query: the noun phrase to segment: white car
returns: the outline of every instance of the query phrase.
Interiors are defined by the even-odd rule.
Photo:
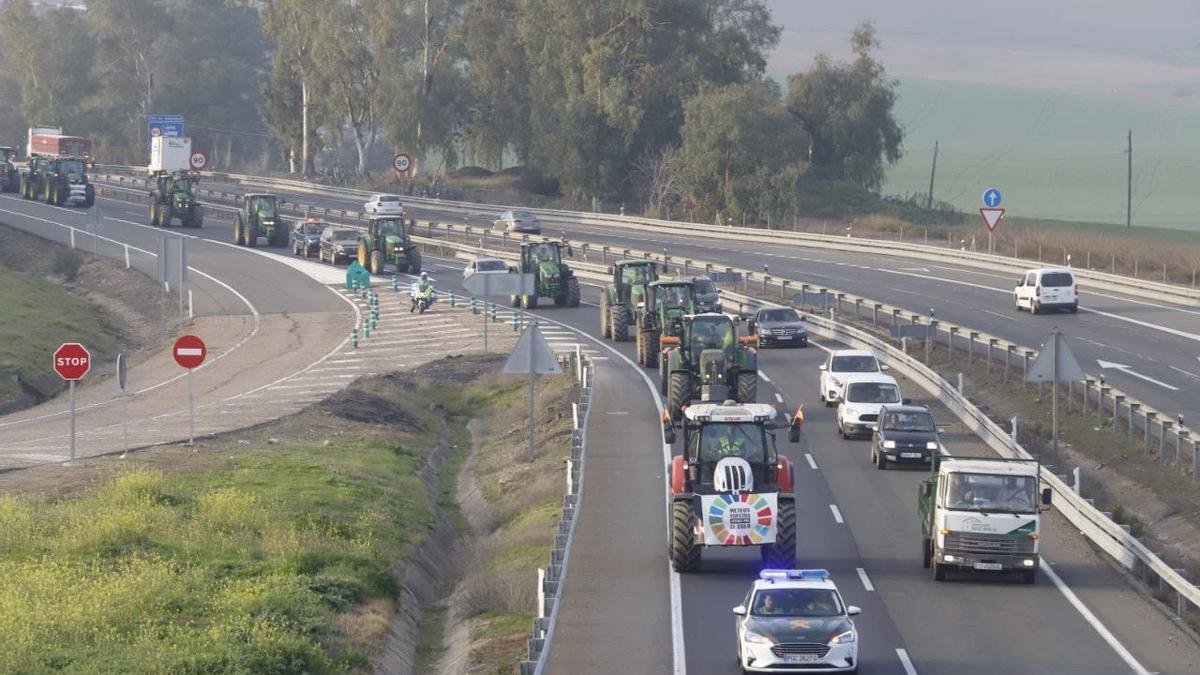
[[[1026,271],[1018,281],[1014,291],[1014,303],[1017,310],[1027,309],[1036,315],[1045,309],[1066,309],[1072,313],[1078,312],[1078,288],[1076,278],[1071,270],[1062,268],[1045,268]]]
[[[821,400],[828,406],[836,405],[840,400],[842,387],[846,375],[884,372],[888,370],[888,366],[880,364],[873,352],[866,350],[847,350],[833,350],[825,363],[819,366],[820,374],[819,383]]]
[[[507,262],[497,258],[480,256],[474,259],[465,268],[463,274],[464,280],[477,274],[507,274],[510,270]]]
[[[839,407],[837,411],[837,425],[839,433],[845,438],[853,436],[873,434],[881,410],[884,405],[902,403],[899,386],[893,377],[879,373],[875,374],[844,375]]]
[[[372,215],[397,216],[403,216],[405,213],[400,197],[396,195],[382,194],[375,194],[368,201],[364,203],[363,209],[364,213]]]
[[[766,569],[761,571],[742,604],[734,608],[738,661],[744,672],[785,673],[843,672],[855,674],[858,670],[858,633],[851,617],[861,613],[859,607],[847,606],[827,570],[778,570]]]

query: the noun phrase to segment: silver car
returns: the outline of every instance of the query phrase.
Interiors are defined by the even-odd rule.
[[[536,215],[526,211],[516,211],[510,210],[505,212],[498,218],[494,222],[495,229],[502,229],[507,232],[537,234],[541,234],[541,228],[540,221]]]

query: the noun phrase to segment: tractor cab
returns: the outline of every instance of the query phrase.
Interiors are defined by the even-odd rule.
[[[520,306],[526,309],[536,308],[539,296],[553,298],[556,306],[579,307],[579,282],[574,273],[563,261],[563,253],[565,249],[567,257],[573,257],[573,251],[569,244],[561,241],[522,242],[519,264],[519,272],[534,275],[534,294],[511,296],[513,306]]]
[[[392,241],[402,246],[407,241],[407,232],[402,217],[383,217],[381,218],[373,218],[368,221],[368,230],[373,237],[380,237]]]
[[[267,221],[274,221],[277,213],[277,199],[275,195],[271,194],[246,194],[243,198],[243,209],[249,214],[253,214],[261,224],[274,224]]]
[[[779,455],[776,447],[775,430],[787,428],[789,442],[798,442],[804,418],[802,408],[784,423],[777,422],[778,414],[773,405],[728,402],[702,403],[687,407],[682,417],[682,453],[673,457],[669,470],[672,499],[672,527],[670,546],[673,567],[682,573],[699,570],[702,547],[760,545],[763,561],[770,566],[795,564],[795,534],[794,470],[788,458]],[[677,439],[676,426],[665,411],[663,418],[665,440],[673,445]]]
[[[14,148],[11,146],[0,146],[0,164],[8,164],[15,158],[16,154]]]
[[[710,402],[731,399],[743,403],[754,403],[757,395],[757,359],[755,350],[750,346],[754,337],[738,337],[733,318],[723,314],[707,313],[681,317],[680,332],[676,335],[665,335],[659,338],[663,360],[662,366],[663,386],[673,418],[679,419],[685,406],[692,401]]]
[[[564,245],[560,242],[547,241],[523,246],[522,255],[522,268],[527,269],[532,269],[542,264],[550,264],[558,267],[562,262],[562,249]],[[568,256],[572,253],[568,245]]]
[[[639,303],[644,302],[646,285],[658,279],[656,262],[648,260],[619,261],[612,266],[614,304],[618,303],[635,306]]]

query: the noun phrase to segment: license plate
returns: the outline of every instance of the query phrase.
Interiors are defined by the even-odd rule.
[[[986,571],[999,571],[1003,569],[1001,564],[999,563],[976,562],[973,566],[975,570]]]
[[[903,452],[899,454],[901,458],[910,459],[918,459],[922,457],[922,454],[918,452]]]
[[[774,336],[774,339],[781,340],[792,340],[794,336],[788,335],[780,335],[778,336]]]
[[[819,661],[820,657],[815,654],[784,654],[783,659],[784,663],[813,663]]]

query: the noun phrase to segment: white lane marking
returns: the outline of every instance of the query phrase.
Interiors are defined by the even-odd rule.
[[[814,470],[818,470],[818,466],[814,458],[811,453],[806,453],[805,456],[807,461],[810,466],[810,468]]]
[[[917,671],[912,661],[907,652],[904,648],[897,648],[896,651],[897,655],[906,674],[907,675],[918,675]]]
[[[784,400],[780,393],[776,392],[775,395],[776,399],[779,404],[783,404]]]
[[[834,504],[830,504],[829,507],[832,513],[835,520],[838,524],[843,524],[844,520],[842,515],[838,507]]]
[[[1134,371],[1130,366],[1097,359],[1097,363],[1101,369],[1114,369],[1118,371],[1173,391],[1178,391],[1178,387],[1172,385]]]
[[[768,383],[771,383],[771,380],[765,372],[765,371],[760,370],[758,375],[762,378],[761,379]]]
[[[1017,319],[1011,316],[997,312],[991,311],[992,310],[980,309],[981,312],[995,317],[1011,321],[1017,321]]]
[[[1176,371],[1194,379],[1200,380],[1200,374],[1195,373],[1179,368],[1175,366],[1170,366],[1170,368]]]
[[[821,343],[820,341],[814,340],[810,337],[809,344],[813,345],[824,351],[828,353],[832,353],[833,349]]]
[[[856,569],[859,577],[866,591],[871,592],[875,590],[873,585],[868,576],[864,568],[858,567]]]
[[[1139,675],[1150,675],[1150,673],[1117,639],[1083,603],[1075,594],[1061,579],[1044,559],[1039,559],[1040,569],[1052,582],[1077,611],[1132,670]]]

